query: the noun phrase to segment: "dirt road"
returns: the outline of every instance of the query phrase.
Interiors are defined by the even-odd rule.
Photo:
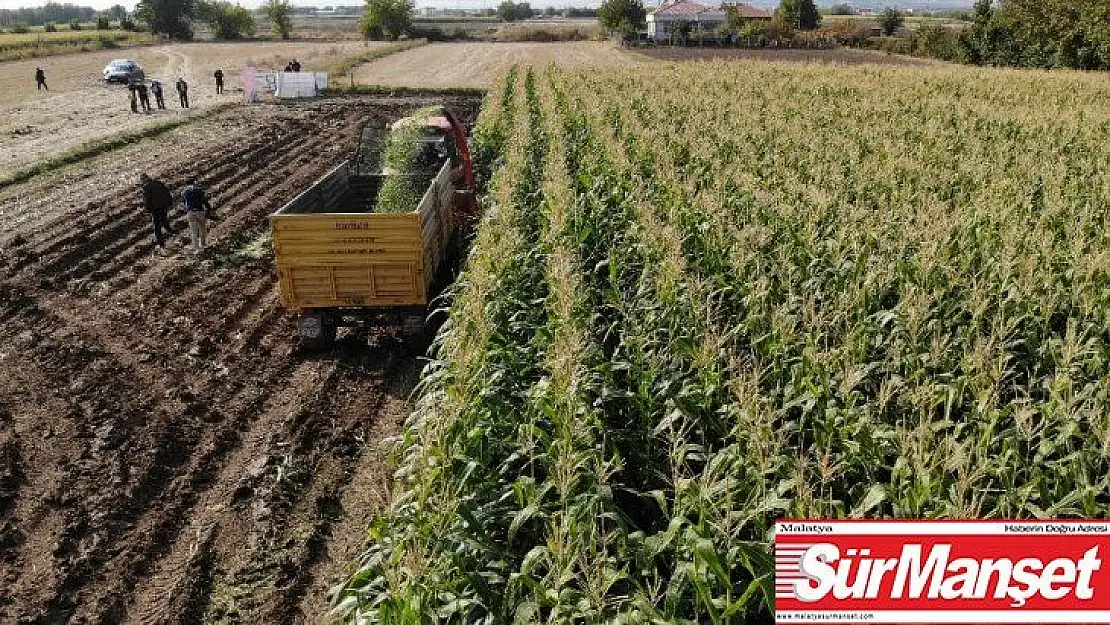
[[[358,66],[354,76],[355,81],[361,84],[433,88],[438,87],[487,87],[505,69],[514,64],[526,64],[542,68],[550,64],[584,67],[608,67],[634,65],[640,62],[636,57],[624,53],[614,44],[607,42],[569,42],[565,43],[437,43],[419,47]]]
[[[238,108],[217,114],[208,123],[175,129],[162,138],[177,147],[150,171],[177,189],[193,175],[209,190],[218,213],[211,256],[196,259],[181,250],[186,235],[177,234],[168,254],[155,254],[149,222],[140,205],[132,173],[147,161],[147,145],[139,144],[0,191],[0,588],[0,622],[168,623],[173,622],[283,623],[314,622],[326,609],[325,590],[341,579],[359,549],[364,523],[388,494],[383,439],[397,431],[418,373],[418,355],[391,331],[363,330],[345,335],[334,351],[313,357],[294,348],[292,318],[278,306],[270,255],[264,252],[265,216],[348,154],[363,121],[387,122],[428,101],[363,99]],[[451,103],[473,120],[476,98]],[[174,227],[183,232],[183,219],[175,212]]]
[[[0,170],[17,169],[74,148],[91,140],[177,118],[188,113],[179,107],[172,83],[183,75],[191,86],[190,94],[191,114],[201,112],[219,102],[240,102],[242,68],[249,65],[281,69],[293,57],[301,61],[304,71],[312,71],[327,62],[346,57],[368,47],[388,44],[348,41],[329,43],[285,42],[219,43],[180,44],[57,56],[0,64]],[[167,109],[148,115],[130,113],[126,88],[120,85],[105,85],[102,80],[102,71],[109,60],[129,57],[144,67],[148,78],[158,78],[165,82]],[[226,95],[216,96],[212,75],[216,68],[222,68],[227,76]],[[50,91],[36,91],[33,78],[35,67],[44,67]]]

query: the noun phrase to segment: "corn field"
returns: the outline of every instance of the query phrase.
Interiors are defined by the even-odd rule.
[[[488,95],[476,133],[476,157],[492,168],[487,211],[422,383],[416,409],[396,446],[397,480],[390,507],[369,524],[370,541],[356,574],[334,594],[335,616],[355,623],[766,623],[774,601],[769,531],[775,518],[954,518],[1107,517],[1110,503],[1110,89],[1105,75],[954,68],[853,68],[714,62],[606,72],[514,69]]]

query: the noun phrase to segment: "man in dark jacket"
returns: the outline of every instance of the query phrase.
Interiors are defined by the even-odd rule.
[[[148,93],[148,88],[144,81],[139,81],[136,86],[137,91],[140,104],[144,112],[149,113],[152,111]]]
[[[175,86],[179,96],[180,104],[182,108],[189,108],[188,93],[188,85],[184,78],[180,77]]]
[[[46,83],[45,73],[42,68],[36,68],[35,78],[36,80],[38,90],[45,90],[49,91],[48,87]]]
[[[151,85],[151,91],[155,98],[157,107],[159,109],[165,109],[163,89],[162,83],[158,80],[152,80]]]
[[[132,113],[138,113],[139,111],[138,105],[137,84],[134,80],[131,80],[128,85],[130,104]]]
[[[152,216],[155,237],[159,247],[165,247],[165,237],[173,233],[168,217],[168,212],[173,203],[173,197],[167,186],[163,182],[153,179],[145,173],[140,176],[143,195],[144,207]]]
[[[216,91],[218,95],[223,93],[224,81],[224,75],[221,69],[217,69],[214,73],[215,83],[216,87]]]
[[[207,226],[206,219],[214,219],[213,210],[204,191],[193,178],[183,191],[183,204],[189,226],[192,245],[194,252],[199,254],[206,247]]]

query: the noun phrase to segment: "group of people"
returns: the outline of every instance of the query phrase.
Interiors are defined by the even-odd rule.
[[[286,72],[301,72],[301,66],[299,62],[294,58],[291,62],[288,63],[284,70]]]
[[[215,220],[214,211],[203,189],[195,178],[190,180],[181,193],[182,206],[190,232],[191,245],[194,253],[199,254],[205,249],[207,236],[207,220]],[[174,197],[166,184],[143,173],[140,178],[144,206],[145,210],[151,214],[156,242],[160,248],[164,248],[168,236],[174,233],[169,217],[169,212],[174,202]]]
[[[151,81],[149,89],[144,81],[132,79],[127,86],[130,93],[130,104],[132,113],[138,113],[141,107],[143,112],[150,113],[152,109],[149,98],[149,93],[154,95],[157,108],[162,110],[166,109],[164,98],[163,84],[157,78]],[[182,76],[175,84],[176,90],[179,96],[181,108],[189,108],[188,91],[188,84]]]

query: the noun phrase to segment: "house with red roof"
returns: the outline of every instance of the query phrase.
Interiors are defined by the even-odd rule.
[[[698,31],[715,33],[719,27],[727,22],[728,10],[736,10],[745,20],[772,21],[772,14],[745,3],[727,2],[714,6],[707,6],[688,0],[674,0],[665,3],[647,15],[647,28],[649,37],[658,42],[670,40],[677,25],[687,24],[692,32]]]

